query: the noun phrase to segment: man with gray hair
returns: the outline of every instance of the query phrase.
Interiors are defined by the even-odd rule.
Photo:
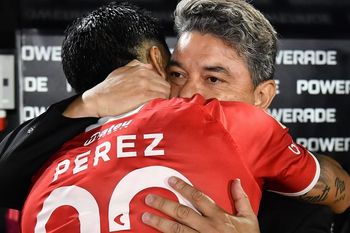
[[[251,74],[254,87],[267,80],[273,79],[275,68],[275,59],[277,51],[277,34],[275,30],[268,20],[257,10],[250,4],[243,0],[182,0],[178,4],[174,13],[175,17],[175,27],[179,37],[188,32],[197,32],[204,35],[209,34],[221,39],[231,47],[236,50],[239,56],[245,59]]]
[[[235,0],[183,0],[178,5],[175,11],[175,23],[179,39],[169,66],[168,71],[172,88],[172,95],[177,96],[189,97],[196,93],[201,93],[207,98],[218,98],[222,100],[238,100],[251,103],[265,110],[270,104],[275,94],[275,86],[273,78],[277,45],[276,47],[277,38],[275,30],[264,16],[245,1]],[[297,232],[310,232],[310,228],[306,229],[305,217],[323,219],[323,221],[310,221],[311,228],[324,228],[324,232],[329,232],[332,215],[326,207],[305,205],[303,213],[297,212],[293,214],[291,207],[298,211],[301,207],[296,201],[279,198],[279,204],[288,202],[289,209],[277,217],[286,223],[285,230]],[[332,179],[326,175],[321,177],[317,185],[319,194],[310,192],[299,197],[307,201],[313,200],[317,203],[323,201],[320,197],[324,196],[329,197],[335,194],[328,193],[328,188],[337,189],[333,184],[339,179],[335,175]],[[328,168],[332,160],[325,157],[319,156],[322,170],[327,174]],[[226,63],[225,55],[230,49],[237,53],[235,57],[229,55]],[[278,232],[283,232],[274,225],[268,227]],[[247,68],[249,72],[244,72],[244,69],[239,69],[241,64]],[[264,232],[264,219],[262,214],[262,232]],[[303,225],[303,229],[296,229],[298,224]],[[288,229],[289,224],[295,224],[292,229]],[[270,211],[263,209],[268,215]],[[213,73],[214,69],[221,72]],[[338,196],[335,201],[342,198]],[[221,46],[223,50],[217,50]],[[265,207],[271,209],[271,205]],[[274,202],[269,200],[270,204]]]

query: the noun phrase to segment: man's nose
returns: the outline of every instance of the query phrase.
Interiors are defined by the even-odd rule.
[[[205,94],[203,90],[203,89],[199,83],[192,81],[188,81],[190,82],[186,82],[181,88],[179,92],[179,97],[187,98],[191,98],[193,95],[197,94],[201,94],[203,97]]]

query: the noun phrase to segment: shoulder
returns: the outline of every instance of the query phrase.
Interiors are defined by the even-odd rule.
[[[219,101],[214,99],[208,102],[205,107],[208,111],[212,113],[213,116],[222,118],[223,116],[227,121],[232,122],[239,123],[243,124],[247,126],[254,126],[257,128],[259,127],[268,128],[272,126],[281,129],[287,128],[284,126],[264,110],[253,105],[246,103],[234,101]]]

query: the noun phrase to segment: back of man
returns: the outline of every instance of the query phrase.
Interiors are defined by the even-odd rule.
[[[163,100],[158,100],[146,105],[139,111],[111,121],[78,136],[73,140],[67,143],[41,171],[23,208],[22,229],[23,233],[32,232],[60,232],[105,232],[130,230],[134,232],[155,232],[141,223],[141,214],[147,210],[144,204],[145,195],[151,191],[160,194],[169,198],[178,199],[181,203],[186,204],[185,200],[166,185],[166,179],[171,176],[177,176],[201,188],[227,211],[233,213],[229,196],[229,186],[231,181],[239,177],[244,185],[247,193],[253,201],[255,210],[260,199],[261,191],[252,174],[243,161],[237,146],[216,116],[211,115],[202,97],[198,96],[191,100],[173,99],[169,101]]]
[[[165,180],[171,176],[177,176],[200,188],[229,213],[235,213],[231,206],[229,191],[230,182],[236,178],[240,178],[244,188],[252,203],[253,209],[257,214],[263,183],[268,183],[270,187],[278,191],[300,191],[306,188],[316,176],[316,164],[312,157],[300,151],[299,157],[289,148],[292,142],[290,137],[285,137],[285,131],[276,121],[262,111],[252,106],[242,103],[211,101],[207,102],[200,96],[196,96],[192,99],[177,99],[152,101],[140,110],[109,122],[78,136],[64,146],[40,172],[23,209],[22,232],[58,232],[99,232],[121,231],[130,229],[134,232],[144,231],[146,226],[141,223],[141,215],[147,208],[142,204],[146,194],[152,191],[172,199],[176,198],[185,205],[187,203],[167,186]],[[285,165],[298,163],[300,170],[307,163],[315,168],[301,180],[296,176],[287,178],[279,175],[281,171],[285,172]],[[265,142],[251,143],[250,151],[236,143],[238,137],[251,142],[257,141],[262,131],[266,134]],[[266,148],[273,144],[280,148],[275,154],[268,151],[269,156],[264,155]],[[258,133],[252,134],[239,130],[242,126]],[[276,168],[266,167],[270,160],[275,160]],[[249,114],[256,117],[255,123],[251,121]],[[260,167],[260,173],[256,172],[255,167]],[[146,232],[153,232],[148,227]]]

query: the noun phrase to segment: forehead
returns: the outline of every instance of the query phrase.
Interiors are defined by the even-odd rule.
[[[179,38],[176,45],[173,53],[173,57],[185,56],[188,57],[197,56],[201,56],[204,60],[204,58],[208,59],[212,58],[216,59],[219,57],[227,59],[232,60],[240,61],[245,63],[245,59],[240,56],[236,50],[236,49],[226,43],[221,39],[213,35],[209,34],[202,34],[198,32],[184,32]]]
[[[196,65],[221,65],[229,68],[230,70],[238,68],[243,69],[248,71],[248,67],[245,59],[239,55],[235,48],[231,46],[226,43],[221,39],[211,34],[204,34],[197,32],[186,32],[181,35],[176,45],[172,56],[172,60],[183,65]]]

